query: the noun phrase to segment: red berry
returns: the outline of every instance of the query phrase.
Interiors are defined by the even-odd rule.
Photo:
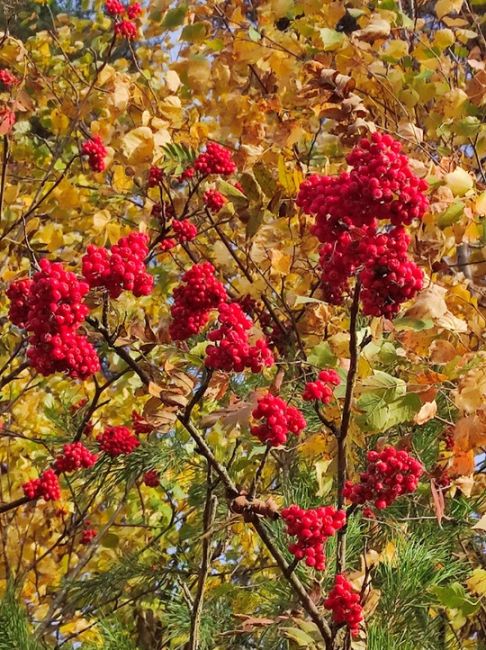
[[[144,474],[143,479],[144,484],[148,486],[149,487],[157,487],[160,483],[160,477],[158,472],[154,470],[149,470]]]
[[[272,446],[279,446],[285,444],[289,433],[299,435],[306,425],[305,419],[300,411],[294,407],[290,406],[283,400],[279,397],[268,393],[258,400],[257,406],[252,413],[253,418],[265,420],[262,424],[251,426],[251,433],[257,437],[262,442]]]
[[[144,434],[149,434],[153,431],[155,427],[146,420],[145,420],[143,416],[138,413],[134,410],[132,412],[132,421],[134,430],[137,435]]]
[[[114,29],[115,35],[124,38],[128,40],[132,40],[136,39],[138,31],[137,27],[134,23],[129,20],[122,20],[119,22],[115,23]]]
[[[105,158],[106,158],[108,152],[100,136],[98,135],[94,135],[83,143],[81,149],[81,154],[88,156],[88,162],[92,170],[96,172],[101,172],[105,170],[106,166]]]
[[[169,330],[172,340],[184,340],[198,333],[209,320],[210,311],[219,307],[226,299],[226,291],[224,287],[214,276],[214,268],[209,262],[193,265],[182,277],[182,284],[175,289],[173,294],[174,302],[171,308],[172,321]]]
[[[403,450],[399,451],[392,447],[385,447],[381,452],[369,451],[367,457],[368,463],[366,471],[362,473],[358,483],[346,482],[343,492],[344,496],[353,503],[362,504],[372,501],[377,509],[383,509],[390,505],[397,498],[403,494],[415,491],[424,468],[418,461]]]
[[[27,482],[22,486],[25,494],[30,500],[34,500],[42,498],[46,501],[50,500],[55,501],[60,499],[61,493],[58,478],[54,470],[48,469],[43,472],[38,479],[33,479]]]
[[[127,7],[127,16],[132,20],[133,20],[139,17],[143,12],[143,10],[141,6],[138,2],[136,2]]]
[[[20,79],[17,78],[10,70],[6,69],[0,69],[0,82],[5,88],[9,89],[14,86],[20,84]]]
[[[218,212],[223,206],[226,202],[226,198],[218,191],[213,189],[208,189],[204,194],[204,202],[207,208],[212,212]]]
[[[97,531],[96,530],[91,528],[86,528],[88,529],[83,530],[81,534],[80,540],[80,544],[87,545],[88,545],[95,539],[97,535]]]
[[[138,297],[150,294],[153,288],[153,277],[146,272],[145,259],[149,252],[147,235],[139,232],[131,232],[130,234],[122,238],[110,249],[89,245],[85,254],[82,259],[82,272],[90,287],[106,287],[111,298],[118,298],[124,290],[128,290]]]
[[[191,241],[197,236],[198,230],[196,226],[186,219],[187,220],[176,220],[172,222],[172,228],[175,234],[177,241],[180,243]]]
[[[121,15],[125,12],[125,8],[122,3],[118,0],[106,0],[105,5],[105,9],[108,14],[113,16],[117,16]]]
[[[206,147],[206,151],[198,156],[194,162],[194,167],[198,172],[204,176],[212,174],[229,175],[236,171],[236,166],[232,158],[231,152],[223,146],[213,142],[209,142]]]
[[[6,294],[10,301],[9,314],[9,318],[12,323],[20,327],[25,327],[28,318],[29,308],[30,292],[33,282],[30,278],[25,278],[13,282],[7,289]]]
[[[140,442],[127,427],[121,426],[112,426],[106,428],[104,432],[97,437],[97,440],[100,450],[113,457],[120,455],[131,453],[139,446]]]
[[[90,451],[80,442],[75,442],[73,443],[65,444],[63,448],[63,454],[59,455],[54,462],[53,467],[56,473],[71,472],[83,468],[89,468],[97,462],[98,456]]]
[[[319,570],[325,570],[325,545],[328,538],[345,525],[346,521],[345,511],[335,509],[331,506],[321,507],[306,510],[296,505],[281,510],[281,515],[287,526],[287,535],[297,536],[297,541],[289,545],[289,550],[298,559],[305,559],[307,565]]]
[[[151,166],[149,170],[148,179],[148,188],[157,187],[164,177],[164,173],[162,169],[155,166]]]
[[[335,623],[339,625],[345,624],[349,628],[351,635],[356,636],[359,632],[359,628],[363,618],[363,609],[360,603],[360,595],[353,588],[343,575],[338,574],[335,578],[334,586],[324,603],[325,608],[332,611],[332,616]]]

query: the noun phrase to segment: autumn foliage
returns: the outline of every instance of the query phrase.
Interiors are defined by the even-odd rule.
[[[347,3],[281,0],[189,3],[14,0],[3,9],[0,42],[0,519],[0,645],[21,650],[47,648],[125,650],[307,649],[312,650],[480,650],[485,628],[486,573],[482,564],[485,524],[486,372],[484,274],[486,231],[485,28],[481,1]]]

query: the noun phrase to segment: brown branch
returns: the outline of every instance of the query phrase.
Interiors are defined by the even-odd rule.
[[[296,575],[293,573],[294,565],[289,565],[278,549],[269,535],[262,521],[257,519],[252,522],[254,528],[281,570],[283,574],[292,587],[305,611],[318,628],[325,643],[326,650],[331,650],[332,646],[331,635],[331,630],[326,620],[321,615],[316,605]]]
[[[28,361],[24,361],[7,375],[0,380],[0,390],[9,383],[17,378],[20,373],[31,365]]]
[[[8,136],[4,134],[3,141],[2,168],[0,184],[0,223],[3,216],[3,207],[4,197],[6,182],[6,178],[9,155],[9,143]]]
[[[12,502],[4,504],[0,504],[0,514],[3,513],[10,511],[10,510],[18,508],[18,507],[27,503],[32,500],[28,496],[24,496]]]
[[[359,280],[356,281],[350,315],[349,338],[350,364],[346,382],[346,389],[342,417],[337,444],[337,503],[338,509],[342,509],[344,502],[343,492],[346,478],[347,467],[346,450],[346,438],[348,433],[351,416],[352,403],[358,363],[359,351],[357,337],[357,320],[359,309],[359,302],[361,286]],[[345,567],[346,539],[346,528],[345,526],[337,532],[337,544],[336,573],[342,573]]]

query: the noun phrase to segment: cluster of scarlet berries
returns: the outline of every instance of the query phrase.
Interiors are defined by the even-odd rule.
[[[309,382],[306,385],[302,396],[305,401],[319,401],[324,404],[328,404],[332,400],[333,394],[331,386],[337,386],[340,382],[340,378],[336,371],[328,369],[320,371],[317,381]]]
[[[105,170],[106,166],[106,162],[105,160],[108,153],[100,135],[93,135],[88,140],[84,141],[81,147],[81,154],[88,157],[88,163],[92,170],[96,172],[101,172]]]
[[[115,19],[114,29],[115,35],[125,38],[128,40],[134,40],[137,36],[137,26],[133,21],[137,19],[143,12],[141,5],[137,2],[125,6],[118,0],[106,0],[105,5],[105,11]],[[122,17],[126,15],[126,19]]]
[[[212,342],[217,342],[217,345],[209,345],[206,350],[205,364],[208,368],[231,372],[241,372],[247,367],[254,373],[260,372],[263,368],[273,366],[274,358],[264,338],[258,339],[253,346],[249,344],[248,332],[252,327],[253,323],[244,313],[238,303],[224,303],[219,306],[218,322],[220,326],[208,334],[208,339]]]
[[[126,426],[110,426],[105,429],[105,431],[96,438],[100,450],[113,457],[130,454],[141,444],[139,440]]]
[[[211,310],[216,309],[226,300],[227,296],[225,288],[216,278],[214,274],[215,270],[212,264],[206,262],[193,265],[182,277],[182,284],[175,289],[173,294],[174,302],[171,308],[172,321],[170,325],[169,332],[172,340],[185,340],[198,333],[208,322]]]
[[[339,573],[335,578],[335,583],[324,603],[325,608],[331,610],[334,622],[339,625],[345,624],[349,628],[350,632],[354,637],[359,633],[359,626],[363,619],[363,609],[360,603],[360,595],[353,588],[346,578]]]
[[[0,69],[0,84],[4,87],[8,89],[12,88],[13,86],[18,85],[20,81],[10,70],[6,69]]]
[[[428,204],[424,191],[428,188],[426,182],[415,175],[410,168],[407,157],[401,153],[401,145],[390,136],[374,133],[370,139],[362,139],[346,159],[353,169],[336,177],[312,175],[302,183],[296,203],[307,213],[316,216],[313,232],[322,244],[320,251],[320,263],[322,270],[322,286],[328,301],[335,304],[340,303],[353,275],[357,274],[363,287],[362,296],[363,310],[366,314],[393,317],[399,310],[400,304],[412,297],[422,286],[423,276],[421,271],[407,256],[409,241],[403,227],[424,214]],[[392,222],[378,233],[379,219]]]
[[[93,528],[85,527],[81,534],[79,542],[83,545],[87,545],[91,544],[97,535],[97,531]],[[89,526],[90,524],[89,520],[86,520],[85,526]]]
[[[99,370],[99,360],[95,350],[84,335],[79,334],[78,329],[88,312],[88,308],[82,300],[90,288],[86,283],[78,280],[74,274],[66,271],[60,263],[52,263],[43,258],[40,262],[40,270],[35,273],[32,279],[22,279],[11,284],[7,291],[7,295],[11,301],[9,313],[10,320],[15,324],[29,330],[29,346],[27,353],[31,366],[45,376],[56,372],[66,372],[73,378],[85,379]]]
[[[230,175],[236,171],[236,165],[233,160],[231,152],[223,146],[213,142],[209,142],[206,146],[206,150],[202,153],[198,155],[193,164],[194,169],[203,176],[207,176],[212,174],[216,174],[226,176]]]
[[[197,226],[188,220],[174,220],[171,225],[175,237],[170,237],[165,239],[160,243],[159,248],[160,252],[165,252],[174,248],[179,243],[185,243],[194,240],[198,233]]]
[[[71,472],[84,468],[86,469],[91,467],[98,461],[98,456],[85,447],[81,442],[73,442],[64,445],[62,454],[58,455],[54,462],[53,467],[57,474]]]
[[[58,477],[56,473],[53,469],[47,469],[41,474],[39,478],[30,480],[23,484],[23,490],[26,497],[31,500],[42,498],[46,501],[55,501],[60,498],[61,494]]]
[[[252,416],[257,420],[264,420],[260,424],[251,426],[251,433],[255,436],[262,442],[270,446],[275,446],[284,445],[287,441],[288,434],[291,433],[298,436],[306,426],[306,421],[303,415],[297,408],[290,406],[283,400],[279,397],[268,393],[258,400],[256,408],[252,412]]]
[[[208,189],[203,196],[203,200],[205,205],[209,211],[215,213],[219,212],[226,202],[226,199],[222,193],[217,190],[213,189]]]
[[[90,287],[106,287],[111,298],[118,298],[122,291],[128,290],[138,297],[150,294],[153,288],[153,277],[146,272],[145,259],[148,254],[148,237],[144,233],[133,232],[120,239],[111,249],[88,245],[86,254],[82,257],[82,272]]]
[[[297,538],[296,542],[289,545],[289,551],[299,560],[305,559],[306,565],[321,571],[325,569],[325,545],[328,538],[334,535],[336,531],[342,528],[346,522],[346,515],[344,511],[338,510],[331,506],[320,507],[306,510],[296,505],[292,505],[281,511],[281,515],[287,526],[287,533]]]
[[[154,430],[154,426],[149,422],[141,415],[134,410],[132,413],[132,422],[134,431],[137,435],[144,434],[150,434]]]
[[[155,470],[149,470],[144,474],[143,478],[143,482],[146,486],[151,487],[157,487],[160,483],[160,477],[159,473]]]
[[[404,451],[388,446],[380,452],[373,450],[367,453],[367,467],[365,472],[361,473],[359,483],[346,482],[343,492],[344,496],[354,504],[363,504],[367,502],[373,502],[376,508],[381,509],[385,508],[401,495],[415,491],[423,471],[421,463]]]

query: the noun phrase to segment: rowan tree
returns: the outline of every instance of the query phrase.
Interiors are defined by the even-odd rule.
[[[11,649],[170,650],[262,649],[479,650],[486,635],[484,546],[486,413],[484,266],[486,203],[486,89],[484,13],[482,0],[331,2],[280,0],[187,3],[173,2],[12,0],[3,4],[0,43],[0,313],[0,553],[0,646]]]

